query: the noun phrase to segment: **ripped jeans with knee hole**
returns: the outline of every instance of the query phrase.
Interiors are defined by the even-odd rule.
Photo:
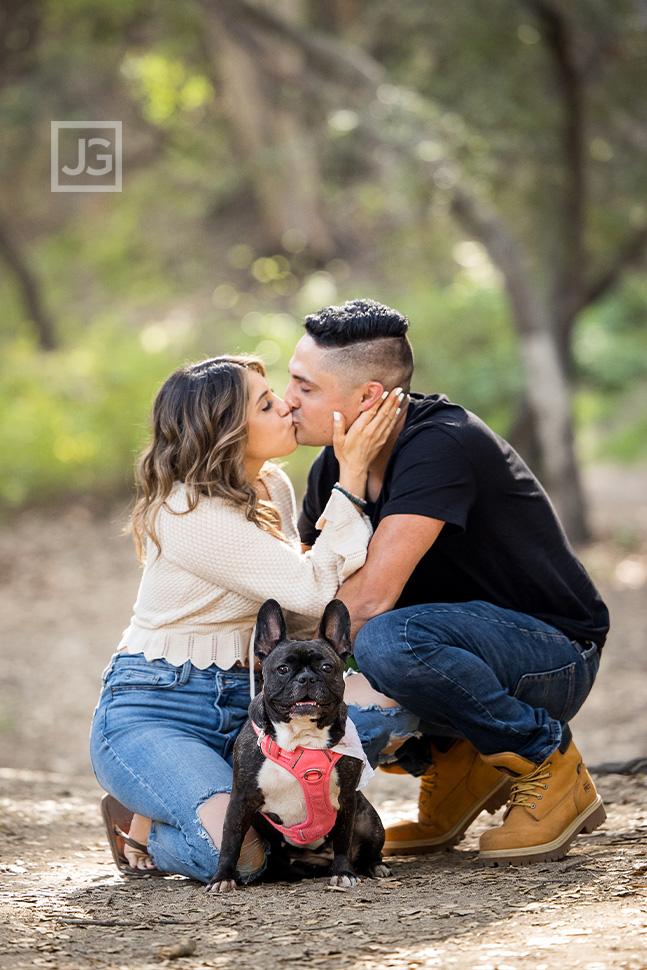
[[[359,668],[376,690],[383,692],[420,718],[420,727],[425,735],[468,739],[482,755],[512,751],[540,765],[568,735],[568,722],[574,717],[592,688],[600,663],[600,650],[594,643],[574,641],[558,629],[541,620],[482,601],[460,603],[430,603],[403,608],[376,616],[364,625],[355,640],[354,655]]]
[[[383,708],[376,704],[364,706],[348,702],[348,715],[356,726],[362,747],[372,767],[396,760],[393,755],[385,754],[392,742],[420,736],[420,718],[400,706]]]
[[[207,883],[215,873],[220,852],[201,823],[198,813],[201,806],[213,796],[231,791],[233,745],[246,719],[250,696],[249,671],[244,668],[220,669],[214,665],[202,671],[188,662],[178,667],[162,659],[149,661],[141,654],[115,653],[103,676],[103,687],[92,724],[90,748],[93,767],[100,785],[133,812],[153,819],[147,847],[156,868]],[[252,881],[264,871],[265,862],[256,871],[239,873],[239,881]]]

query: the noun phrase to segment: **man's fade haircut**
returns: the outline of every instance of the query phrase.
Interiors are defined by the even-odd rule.
[[[370,299],[365,298],[346,302],[343,306],[330,306],[305,317],[304,324],[305,330],[318,346],[329,352],[327,356],[328,369],[350,385],[357,386],[367,380],[379,381],[387,391],[399,385],[408,392],[413,370],[413,353],[407,334],[409,322],[406,316],[394,309]]]

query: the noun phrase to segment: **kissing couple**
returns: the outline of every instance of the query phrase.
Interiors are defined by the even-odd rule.
[[[166,380],[153,405],[151,441],[139,461],[139,495],[130,523],[144,569],[132,618],[105,672],[91,731],[92,764],[106,795],[103,807],[114,858],[123,873],[178,873],[208,884],[218,866],[224,818],[231,790],[233,745],[247,717],[250,696],[261,687],[251,644],[257,611],[269,597],[281,603],[291,637],[309,639],[330,599],[341,598],[350,612],[357,672],[346,676],[345,698],[363,756],[373,765],[421,776],[419,818],[386,829],[386,854],[434,852],[457,843],[480,812],[508,804],[503,824],[481,835],[480,858],[491,864],[542,862],[562,857],[578,834],[602,823],[606,812],[570,734],[569,723],[592,689],[609,625],[608,610],[570,545],[545,490],[514,449],[476,416],[439,393],[412,392],[413,356],[405,315],[370,299],[359,299],[309,315],[289,366],[289,381],[283,400],[269,388],[263,364],[257,357],[219,357],[182,367]],[[300,515],[290,481],[273,459],[289,455],[299,444],[323,447],[310,471]],[[236,876],[241,883],[260,878],[267,864],[265,844],[252,827],[243,842]]]

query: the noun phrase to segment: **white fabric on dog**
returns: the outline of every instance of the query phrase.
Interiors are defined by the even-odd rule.
[[[345,734],[338,744],[327,750],[330,750],[362,760],[363,764],[362,772],[356,789],[358,790],[366,786],[370,780],[374,777],[375,773],[368,761],[361,744],[357,729],[350,717],[347,717]]]

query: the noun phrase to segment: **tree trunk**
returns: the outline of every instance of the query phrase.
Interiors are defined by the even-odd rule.
[[[52,320],[46,310],[41,297],[39,284],[35,276],[21,252],[6,224],[0,221],[0,256],[9,268],[20,289],[25,308],[26,315],[35,328],[41,349],[48,351],[54,350],[58,345]]]
[[[544,481],[569,538],[576,543],[588,540],[590,536],[586,520],[585,505],[577,462],[575,458],[573,428],[570,406],[570,389],[552,328],[549,324],[539,329],[520,332],[520,351],[526,377],[526,391],[530,407],[535,417],[538,441],[541,449]]]
[[[286,230],[297,230],[302,236],[308,250],[321,260],[328,260],[334,253],[334,243],[325,218],[320,200],[321,181],[314,135],[302,123],[297,110],[299,99],[287,101],[284,86],[276,82],[277,75],[293,83],[302,72],[303,54],[293,47],[276,41],[270,47],[259,40],[257,50],[249,49],[255,38],[243,35],[230,18],[225,7],[216,8],[209,6],[210,31],[217,54],[217,69],[232,126],[240,154],[250,168],[263,225],[264,248],[274,251],[280,249]],[[272,60],[271,72],[264,70],[262,62],[268,58]]]
[[[503,222],[496,215],[464,192],[456,191],[451,208],[455,216],[466,230],[483,244],[503,275],[520,343],[520,352],[526,380],[526,398],[535,424],[538,444],[540,449],[544,483],[570,539],[574,542],[584,541],[590,537],[586,519],[585,504],[575,453],[568,374],[562,361],[547,300],[533,283],[523,259],[519,245]]]

